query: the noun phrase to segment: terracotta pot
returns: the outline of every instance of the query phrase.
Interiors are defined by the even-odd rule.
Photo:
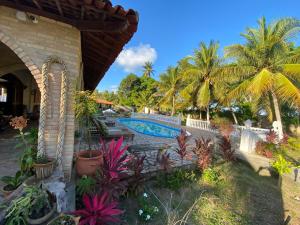
[[[37,219],[26,218],[27,222],[32,225],[38,225],[43,224],[49,220],[53,215],[56,211],[57,206],[56,203],[54,203],[52,208],[49,213],[42,217]]]
[[[51,176],[54,170],[54,160],[51,160],[50,162],[43,164],[39,164],[37,163],[33,164],[33,166],[35,170],[36,178],[39,179],[43,179],[47,178]]]
[[[9,195],[15,191],[16,190],[13,190],[9,191],[3,189],[7,186],[3,186],[1,189],[1,191],[4,197],[7,198],[9,196],[11,196]]]
[[[102,164],[103,166],[103,155],[101,151],[93,150],[88,150],[84,151],[80,151],[80,152],[76,154],[76,170],[78,175],[81,176],[85,175],[90,176],[92,176],[96,174],[97,169],[99,169]],[[90,156],[91,153],[91,158]]]
[[[49,225],[55,225],[59,223],[57,222],[61,222],[61,219],[67,217],[71,219],[73,222],[74,220],[74,225],[77,225],[79,220],[79,219],[76,218],[72,216],[68,215],[62,215],[64,214],[60,215],[56,217],[48,223],[46,224]]]

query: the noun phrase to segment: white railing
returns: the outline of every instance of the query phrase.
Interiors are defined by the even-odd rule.
[[[201,120],[191,119],[188,115],[186,122],[186,126],[208,131],[215,133],[218,133],[218,130],[212,128],[209,122]],[[246,130],[246,129],[250,130],[259,135],[264,135],[269,132],[269,130],[255,127],[252,127],[248,128],[245,126],[234,125],[234,127],[236,131],[235,133],[241,134],[242,130]]]
[[[131,116],[133,118],[141,118],[154,120],[164,122],[171,124],[174,124],[180,126],[181,124],[181,118],[180,116],[176,117],[167,116],[158,114],[150,114],[136,113],[132,113]]]
[[[215,133],[219,133],[218,132],[217,130],[212,128],[209,122],[200,120],[191,119],[188,117],[186,122],[186,126],[208,131]]]

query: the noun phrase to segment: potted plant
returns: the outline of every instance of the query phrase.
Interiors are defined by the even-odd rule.
[[[68,215],[62,214],[57,217],[56,217],[47,224],[48,225],[77,225],[79,224],[79,221],[80,217],[75,217]]]
[[[42,224],[48,221],[52,217],[56,210],[56,205],[55,198],[46,190],[41,187],[35,186],[28,186],[24,188],[24,194],[20,197],[12,201],[6,212],[5,220],[5,224],[31,224],[33,225],[38,224]]]
[[[103,155],[101,151],[97,150],[92,150],[91,145],[91,134],[90,129],[93,123],[94,116],[98,110],[98,106],[96,102],[96,98],[94,94],[89,91],[78,91],[75,95],[75,106],[74,110],[75,112],[75,116],[78,121],[82,137],[84,138],[88,145],[88,148],[78,152],[76,155],[76,170],[78,175],[81,176],[85,175],[90,176],[95,175],[97,170],[103,163]]]
[[[51,159],[50,159],[45,155],[40,155],[42,156],[37,156],[37,158],[33,165],[33,167],[35,170],[35,174],[37,179],[44,179],[51,176],[54,170],[54,165],[55,161]]]
[[[23,129],[27,127],[27,120],[22,116],[18,117],[15,117],[11,119],[10,125],[15,129],[19,130],[19,137],[23,142],[16,147],[24,147],[24,151],[20,159],[21,169],[22,173],[30,174],[32,169],[34,169],[38,179],[43,179],[49,177],[53,173],[54,167],[54,160],[49,159],[46,155],[37,156],[37,131],[32,131],[28,133],[23,133]]]
[[[15,175],[16,176],[5,176],[1,178],[1,181],[6,185],[2,187],[1,191],[4,195],[5,197],[9,196],[12,192],[18,188],[26,178],[21,172],[22,171],[18,171]]]

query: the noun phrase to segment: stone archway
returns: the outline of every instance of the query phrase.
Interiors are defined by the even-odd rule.
[[[41,88],[41,72],[40,70],[32,60],[24,51],[16,42],[14,39],[7,35],[2,31],[0,29],[0,42],[2,42],[4,44],[15,53],[28,69],[34,78],[39,88],[40,90]]]

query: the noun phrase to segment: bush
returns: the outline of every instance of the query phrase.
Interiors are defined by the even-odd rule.
[[[204,181],[206,183],[213,184],[217,184],[220,180],[220,173],[214,169],[212,168],[208,168],[204,170],[202,174],[202,181]]]
[[[186,185],[189,183],[196,182],[197,180],[197,174],[193,171],[186,170],[182,169],[179,169],[170,174],[169,173],[167,177],[161,176],[157,176],[157,183],[159,187],[162,187],[167,188],[173,190],[177,190]]]
[[[236,159],[235,154],[234,156],[235,151],[232,147],[230,139],[228,136],[224,136],[221,138],[221,142],[219,143],[220,149],[222,153],[223,158],[227,161],[235,161]]]
[[[203,137],[195,140],[196,145],[193,150],[194,153],[197,157],[197,165],[200,171],[204,171],[207,167],[208,168],[212,161],[212,159],[213,145],[211,139],[204,139]]]
[[[152,220],[159,212],[158,203],[154,197],[152,195],[145,192],[146,193],[143,193],[141,197],[138,198],[138,204],[139,206],[138,215],[140,219],[147,222],[148,221]]]

